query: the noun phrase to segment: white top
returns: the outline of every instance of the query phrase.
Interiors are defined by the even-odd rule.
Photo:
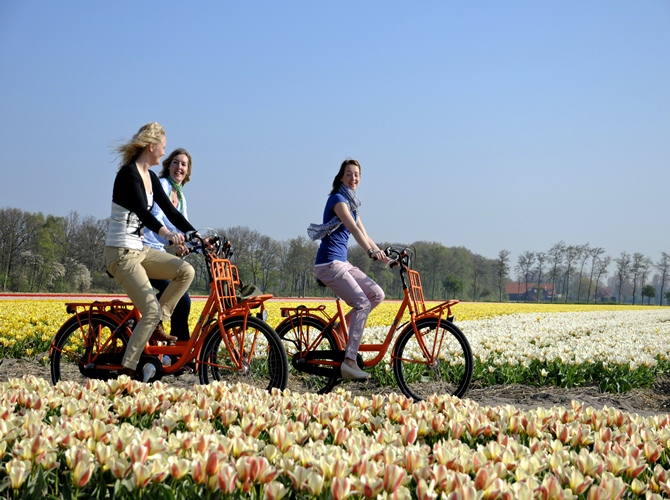
[[[141,250],[143,246],[143,226],[138,216],[133,212],[113,202],[112,201],[111,214],[107,233],[106,246]],[[153,195],[147,192],[148,208],[153,205]]]

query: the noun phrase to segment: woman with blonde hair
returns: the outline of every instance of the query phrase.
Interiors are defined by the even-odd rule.
[[[188,221],[174,206],[163,190],[157,175],[149,169],[158,163],[165,152],[166,140],[165,131],[160,124],[153,122],[141,127],[131,140],[116,149],[123,159],[114,182],[112,197],[112,207],[104,254],[105,267],[122,287],[142,316],[130,337],[122,362],[130,375],[134,375],[144,347],[148,340],[172,342],[177,339],[164,331],[162,322],[169,320],[178,301],[187,290],[194,277],[194,270],[190,264],[177,256],[143,245],[143,229],[148,228],[175,245],[182,245],[185,240],[183,232],[194,231],[193,227]],[[162,209],[168,219],[180,231],[172,231],[160,222],[150,211],[155,202]],[[158,301],[150,282],[150,278],[172,280]]]

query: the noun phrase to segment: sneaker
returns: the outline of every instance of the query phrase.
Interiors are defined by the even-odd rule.
[[[356,366],[357,367],[352,367],[347,364],[343,362],[341,366],[341,375],[343,379],[347,380],[351,380],[366,379],[370,378],[370,374],[362,370]]]
[[[149,340],[151,341],[174,342],[176,343],[177,337],[170,335],[166,333],[163,327],[162,322],[159,322],[151,336]]]

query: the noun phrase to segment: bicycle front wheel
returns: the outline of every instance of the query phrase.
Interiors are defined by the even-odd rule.
[[[394,374],[400,389],[405,395],[419,401],[433,394],[447,394],[460,397],[464,395],[468,388],[472,378],[474,362],[470,345],[465,336],[457,326],[447,320],[434,318],[427,318],[416,322],[416,332],[411,323],[407,325],[400,335],[393,350],[393,364]]]
[[[120,363],[122,355],[127,344],[128,339],[124,332],[116,332],[119,327],[119,321],[109,315],[82,313],[71,318],[64,324],[56,335],[52,344],[50,357],[51,373],[51,380],[54,385],[61,380],[66,380],[85,384],[87,378],[107,379],[116,378],[117,374],[107,370],[89,368],[106,357],[108,362]]]
[[[267,323],[253,316],[239,316],[226,319],[223,323],[224,329],[223,334],[216,325],[206,338],[199,356],[199,375],[201,384],[207,384],[214,381],[225,381],[230,384],[243,383],[268,390],[275,388],[282,390],[287,386],[288,364],[285,350],[276,332]]]

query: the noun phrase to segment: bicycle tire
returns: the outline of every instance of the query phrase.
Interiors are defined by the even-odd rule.
[[[428,353],[435,353],[435,362],[428,362],[421,349],[412,324],[408,324],[401,333],[394,347],[393,354],[393,370],[398,385],[403,394],[417,401],[423,400],[433,394],[446,394],[462,397],[469,387],[472,378],[474,363],[471,348],[467,339],[460,329],[451,322],[444,319],[426,318],[416,322],[417,329],[421,332]]]
[[[112,355],[118,358],[119,364],[128,342],[128,336],[121,330],[114,335],[120,324],[116,318],[106,314],[96,313],[90,315],[86,312],[71,317],[60,329],[55,336],[52,345],[50,356],[50,366],[51,380],[54,385],[63,379],[84,384],[88,378],[93,378],[105,380],[116,378],[118,374],[110,370],[91,369],[86,367],[90,360],[94,360],[100,355]],[[86,346],[86,338],[90,333],[90,328],[97,328],[96,337],[102,340],[94,345]],[[104,350],[97,351],[113,334],[113,340],[109,344],[104,346]]]
[[[295,357],[310,350],[317,350],[321,349],[337,351],[338,348],[331,328],[321,319],[305,316],[300,319],[292,318],[287,319],[277,327],[277,332],[285,347],[287,355],[291,364],[289,368],[289,387],[298,388],[310,392],[321,394],[329,393],[339,382],[338,377],[328,377],[305,373],[294,368],[292,363]],[[317,345],[305,346],[305,339],[317,339],[321,338]]]
[[[200,383],[205,384],[216,381],[225,381],[230,384],[243,383],[268,390],[275,388],[282,390],[286,388],[288,376],[288,363],[284,346],[273,328],[261,319],[253,316],[238,316],[225,319],[223,323],[224,333],[230,343],[236,357],[242,354],[242,370],[238,368],[217,324],[208,335],[198,357]],[[244,359],[253,345],[255,349],[253,359]],[[246,331],[244,329],[246,319]]]

